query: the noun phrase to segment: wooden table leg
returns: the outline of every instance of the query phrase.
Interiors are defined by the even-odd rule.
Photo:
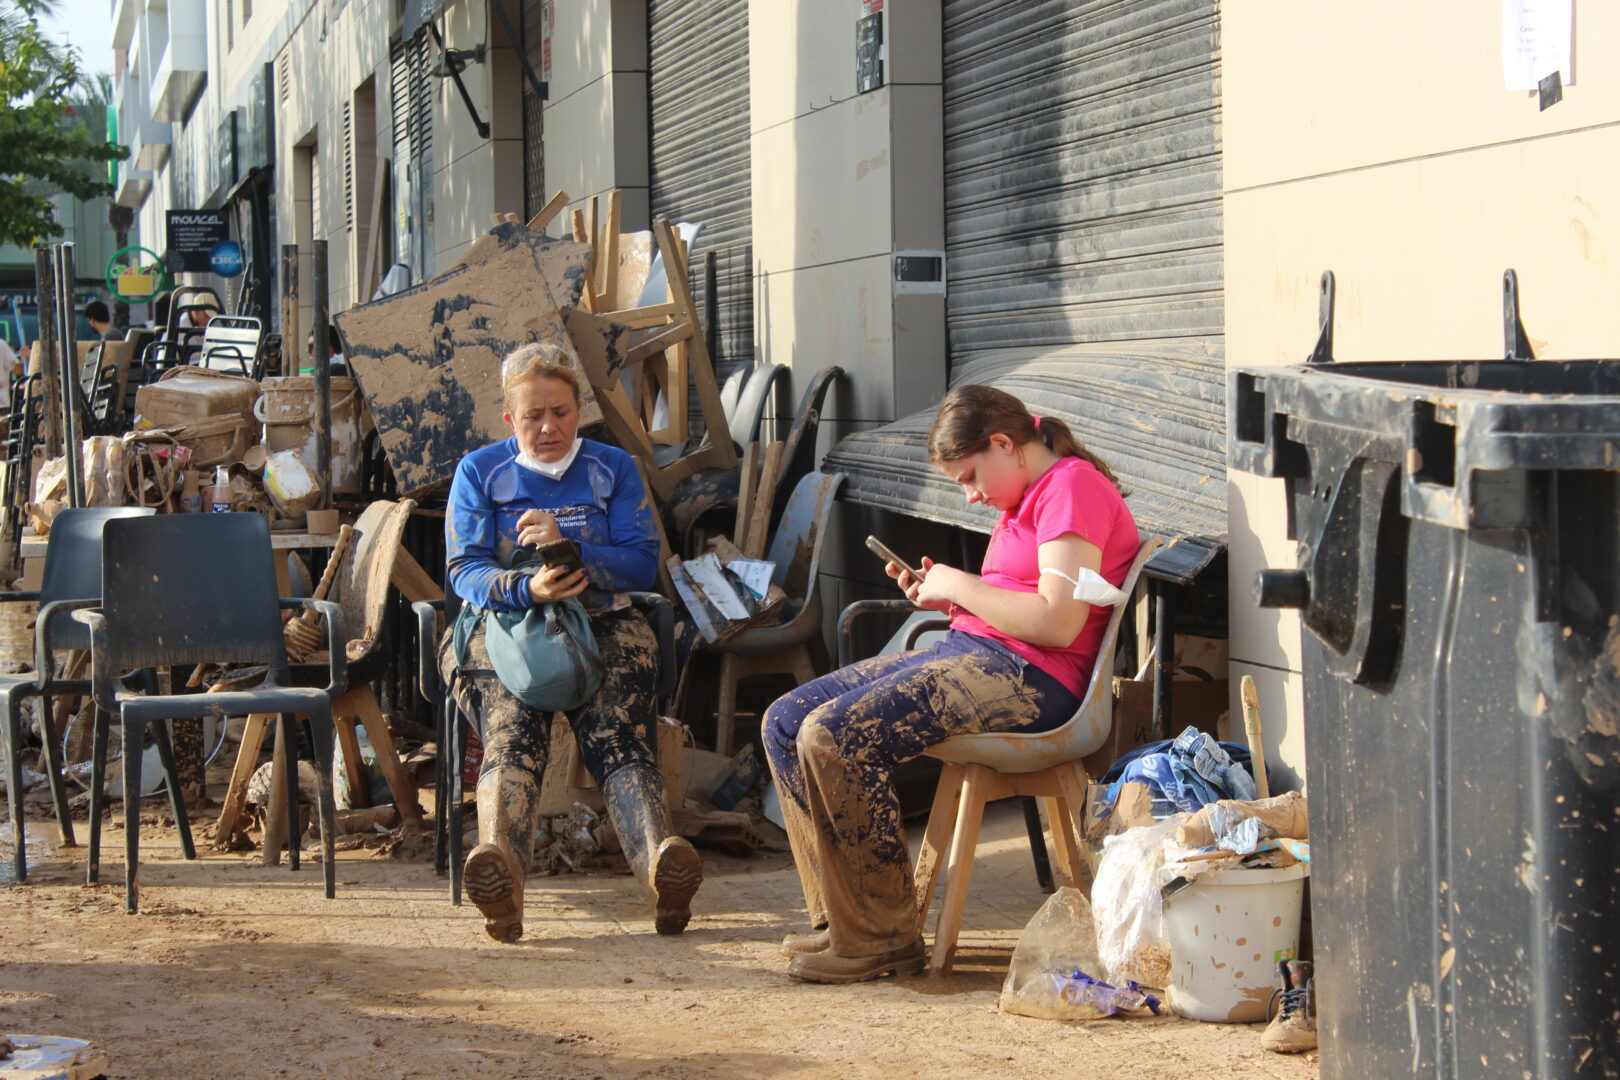
[[[362,808],[371,806],[369,779],[362,756],[354,719],[347,717],[334,717],[334,724],[339,742],[342,748],[345,774],[349,791],[349,803],[351,808]]]
[[[246,802],[248,784],[258,765],[258,756],[266,726],[272,717],[268,714],[249,714],[224,801],[224,805],[215,827],[215,849],[227,850],[231,839],[238,827]]]
[[[286,722],[278,717],[276,724],[272,773],[262,849],[264,866],[280,866],[282,848],[285,843],[288,814],[296,811],[287,805],[285,778],[287,769],[296,765],[290,763],[286,735]]]
[[[382,714],[371,686],[367,685],[347,692],[334,706],[334,713],[358,716],[364,725],[403,820],[407,826],[420,827],[422,823],[422,811],[416,788],[407,774],[399,757],[386,721]]]

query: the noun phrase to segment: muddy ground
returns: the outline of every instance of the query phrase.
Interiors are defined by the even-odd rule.
[[[803,917],[794,871],[782,853],[738,860],[704,853],[708,875],[691,928],[679,938],[658,938],[633,880],[624,874],[580,874],[529,880],[526,938],[512,947],[487,940],[473,907],[454,908],[430,865],[355,851],[339,853],[337,900],[322,898],[319,863],[308,859],[300,872],[260,866],[257,855],[214,854],[185,863],[171,829],[143,828],[142,913],[125,915],[122,900],[122,834],[109,828],[100,887],[83,885],[83,848],[41,854],[26,884],[0,886],[0,1031],[67,1035],[95,1040],[110,1053],[110,1077],[215,1080],[314,1076],[341,1078],[724,1078],[1067,1078],[1136,1076],[1164,1080],[1243,1076],[1315,1080],[1315,1055],[1286,1059],[1259,1050],[1259,1027],[1200,1024],[1166,1017],[1067,1024],[1001,1015],[994,1003],[1018,930],[1041,903],[1017,812],[998,805],[987,818],[956,975],[945,981],[922,976],[847,987],[806,986],[787,980],[776,942]],[[54,835],[54,826],[33,821],[31,833]]]

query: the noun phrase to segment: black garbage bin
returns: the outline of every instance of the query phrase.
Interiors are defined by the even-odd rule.
[[[1327,1080],[1375,1077],[1559,1078],[1620,1076],[1620,798],[1620,362],[1338,363],[1231,371],[1229,390],[1230,461],[1237,469],[1286,480],[1289,534],[1298,544],[1298,567],[1262,571],[1256,590],[1263,605],[1300,608],[1304,624],[1303,683],[1313,862],[1312,897],[1322,1075]]]

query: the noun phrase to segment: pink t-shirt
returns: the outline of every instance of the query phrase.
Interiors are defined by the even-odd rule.
[[[1037,552],[1040,545],[1072,532],[1102,551],[1100,574],[1111,584],[1121,587],[1139,550],[1140,540],[1134,519],[1118,489],[1089,462],[1077,457],[1064,457],[1049,468],[1027,490],[1017,506],[1001,515],[992,533],[980,576],[985,582],[1010,591],[1037,593],[1041,568]],[[1113,608],[1093,606],[1084,626],[1069,647],[1057,648],[1037,646],[1005,634],[963,609],[953,619],[951,628],[998,642],[1054,677],[1078,697],[1083,698]],[[1077,567],[1064,566],[1056,568],[1076,577]]]

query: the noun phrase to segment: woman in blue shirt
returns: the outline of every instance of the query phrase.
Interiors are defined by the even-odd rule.
[[[688,841],[669,834],[662,777],[653,760],[657,643],[649,626],[624,594],[653,587],[660,548],[649,498],[633,459],[623,450],[577,436],[582,393],[568,359],[556,345],[535,344],[514,351],[503,364],[504,418],[514,437],[468,454],[456,469],[446,523],[447,567],[452,586],[465,602],[486,610],[507,612],[577,597],[585,605],[607,677],[593,701],[569,715],[580,754],[600,789],[631,869],[653,896],[658,933],[681,933],[690,917],[690,901],[702,879],[701,861]],[[493,674],[480,621],[459,671],[447,634],[440,664],[465,714],[473,719],[485,747],[477,791],[479,843],[466,859],[464,877],[468,895],[483,913],[491,938],[512,942],[522,934],[523,884],[530,864],[541,787],[550,741],[551,715],[522,704]],[[573,539],[583,558],[583,571],[551,566],[534,573],[512,567],[514,551],[559,538]]]

